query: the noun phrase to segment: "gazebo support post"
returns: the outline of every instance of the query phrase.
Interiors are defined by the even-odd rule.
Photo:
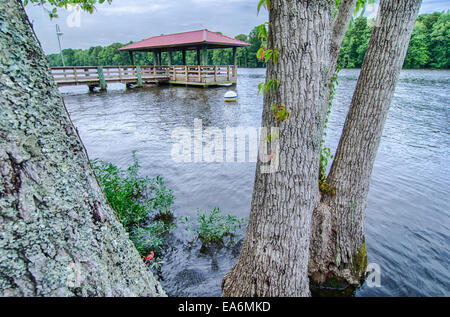
[[[158,54],[156,51],[153,51],[153,64],[155,65],[159,65]]]
[[[185,65],[186,65],[186,50],[183,50],[182,53],[182,64]]]
[[[204,66],[208,65],[208,52],[207,47],[208,46],[204,45],[201,50],[201,65],[205,65]]]
[[[237,64],[237,48],[235,47],[233,47],[233,65],[236,66]]]
[[[129,51],[130,62],[131,64],[129,65],[135,65],[134,60],[133,51]]]
[[[168,52],[169,58],[169,66],[172,66],[173,64],[173,52],[171,51]]]

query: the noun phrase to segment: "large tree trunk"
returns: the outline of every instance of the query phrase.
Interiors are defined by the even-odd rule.
[[[331,29],[335,5],[334,1],[322,1],[274,0],[270,8],[270,23],[268,43],[269,48],[280,50],[279,60],[274,64],[269,62],[267,68],[267,79],[280,78],[280,85],[276,91],[270,90],[265,96],[262,122],[264,127],[270,128],[279,126],[280,153],[274,159],[279,161],[279,170],[274,173],[262,173],[263,163],[258,159],[250,216],[242,251],[237,263],[224,278],[222,288],[224,296],[309,296],[309,282],[307,273],[311,214],[319,200],[318,181],[318,165],[324,120],[321,108],[327,97],[326,92],[330,67],[330,53]],[[275,119],[272,110],[272,104],[285,106],[290,113],[290,118],[280,123]]]
[[[309,272],[314,284],[331,287],[358,284],[365,273],[367,262],[367,254],[364,231],[365,213],[371,175],[383,128],[406,53],[413,28],[421,4],[421,0],[381,0],[380,9],[369,44],[361,72],[346,120],[341,138],[327,182],[336,192],[336,196],[325,195],[313,214]]]
[[[48,63],[30,26],[20,1],[0,0],[0,7],[0,177],[0,296],[163,296],[164,292],[149,270],[143,263],[113,211],[109,206],[97,182],[86,153],[66,110],[60,95],[51,75]]]

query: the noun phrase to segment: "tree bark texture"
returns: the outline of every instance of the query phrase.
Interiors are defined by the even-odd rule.
[[[0,0],[0,7],[0,296],[165,296],[164,292],[149,270],[144,264],[103,194],[90,165],[87,154],[71,121],[53,79],[46,59],[29,23],[20,1]]]
[[[421,0],[381,0],[380,8],[349,111],[346,120],[327,183],[336,190],[336,196],[325,195],[313,214],[310,253],[309,273],[313,283],[323,286],[358,284],[365,273],[367,265],[367,254],[364,231],[366,205],[371,175],[384,125],[407,50],[410,37],[421,5]]]
[[[281,51],[277,63],[268,62],[267,79],[278,78],[280,82],[278,89],[268,91],[265,96],[262,122],[264,128],[279,127],[280,154],[273,159],[279,160],[279,168],[277,172],[264,174],[261,170],[263,163],[258,159],[250,216],[242,251],[236,264],[224,277],[222,285],[223,296],[309,296],[308,263],[311,216],[314,208],[319,201],[318,180],[319,159],[324,120],[321,108],[327,97],[330,55],[331,28],[335,6],[335,1],[286,1],[276,0],[271,2],[268,47]],[[290,113],[290,117],[284,122],[277,121],[272,110],[272,104],[285,106]]]

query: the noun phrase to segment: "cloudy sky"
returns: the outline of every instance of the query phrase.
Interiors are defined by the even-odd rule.
[[[212,31],[219,31],[229,36],[233,37],[241,33],[248,34],[253,27],[266,21],[268,15],[262,11],[259,16],[255,13],[258,0],[113,0],[111,4],[98,5],[95,14],[82,13],[78,14],[75,10],[67,11],[63,9],[59,11],[59,18],[50,20],[44,7],[29,4],[26,8],[27,13],[34,26],[36,32],[46,53],[53,53],[58,52],[58,44],[54,26],[58,24],[63,32],[62,43],[63,48],[80,48],[84,49],[98,45],[108,45],[115,42],[137,41],[151,36],[197,30],[206,28]],[[450,0],[423,0],[421,13],[426,13],[450,9]],[[374,16],[377,8],[368,9],[367,15]]]

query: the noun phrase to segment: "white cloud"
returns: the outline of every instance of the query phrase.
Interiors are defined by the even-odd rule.
[[[108,16],[113,15],[119,15],[123,16],[132,15],[144,14],[155,13],[159,11],[167,10],[170,6],[166,4],[156,3],[151,3],[144,6],[140,5],[119,5],[113,6],[115,5],[108,6],[106,5],[102,6],[98,6],[97,9],[98,13],[103,14]]]

